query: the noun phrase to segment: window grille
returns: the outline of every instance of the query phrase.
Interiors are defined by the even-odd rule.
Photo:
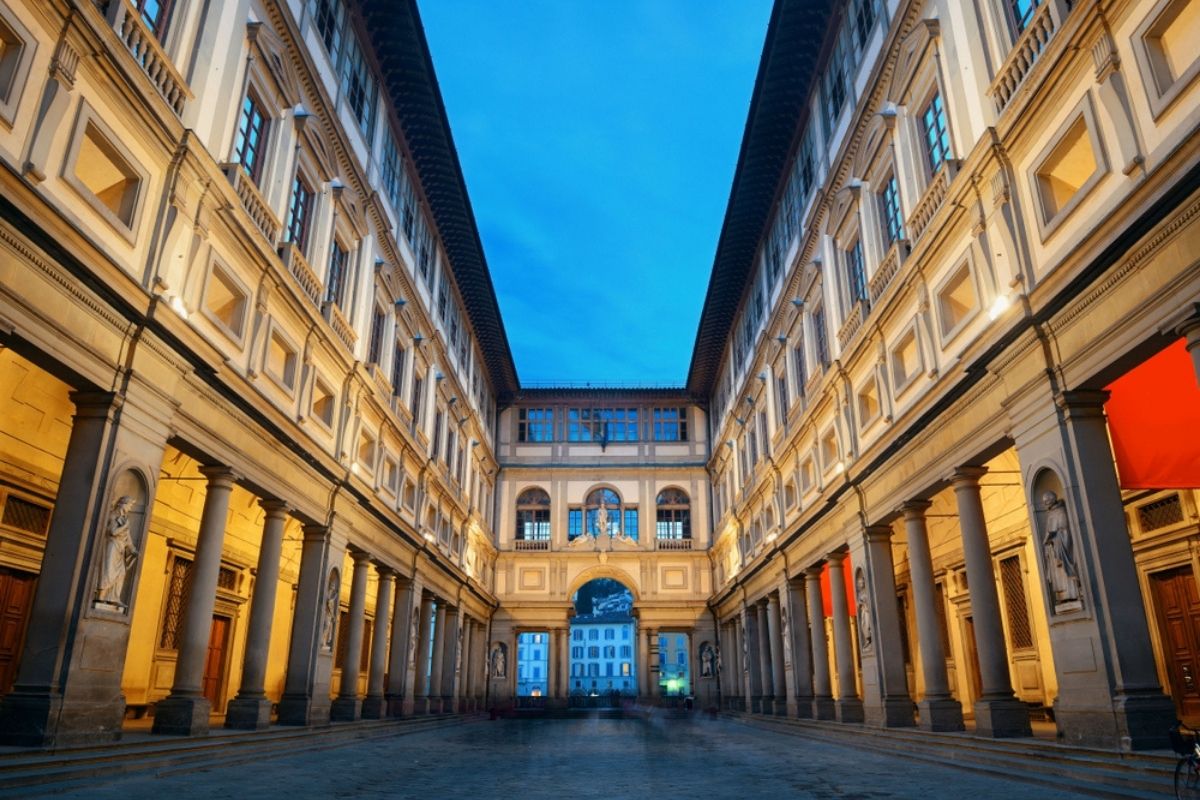
[[[181,625],[186,608],[186,599],[192,576],[192,560],[176,555],[172,561],[168,581],[168,590],[159,645],[164,650],[178,650]]]
[[[1181,502],[1178,494],[1171,495],[1145,504],[1137,508],[1138,521],[1142,531],[1149,532],[1184,522],[1184,517]]]
[[[2,525],[30,533],[44,536],[47,532],[51,514],[51,508],[9,494],[6,500],[3,511]]]
[[[1004,591],[1011,645],[1013,649],[1026,649],[1034,646],[1025,595],[1023,572],[1018,556],[1011,556],[1000,561],[1001,581]]]

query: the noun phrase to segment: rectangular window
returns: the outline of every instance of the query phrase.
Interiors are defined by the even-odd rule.
[[[1072,125],[1036,171],[1036,179],[1042,207],[1044,221],[1048,222],[1064,212],[1098,170],[1098,164],[1085,117],[1081,115]]]
[[[518,442],[548,442],[553,440],[553,409],[547,408],[521,408],[518,413]]]
[[[568,539],[574,539],[583,533],[583,514],[581,508],[570,508],[568,514]]]
[[[1016,37],[1020,35],[1028,26],[1040,4],[1040,0],[1007,0],[1007,6]]]
[[[935,174],[941,166],[951,155],[950,143],[944,106],[940,92],[936,92],[928,102],[921,116],[925,142],[925,149],[931,176]]]
[[[807,373],[802,340],[796,344],[793,353],[793,360],[796,378],[797,388],[797,394],[802,396],[807,384]]]
[[[777,388],[777,408],[779,425],[782,426],[786,419],[789,406],[788,386],[786,376],[782,375],[777,378],[776,384]]]
[[[267,131],[267,117],[260,102],[252,92],[247,92],[242,108],[235,140],[234,157],[248,177],[257,184],[260,178]]]
[[[886,241],[889,245],[904,238],[902,211],[899,200],[897,181],[894,174],[888,177],[879,196],[879,203],[884,225],[884,230]]]
[[[867,288],[861,238],[856,240],[851,248],[844,253],[848,294],[848,311],[854,307],[859,302],[863,303],[864,307],[868,305]]]
[[[141,19],[160,42],[164,40],[166,33],[170,7],[170,0],[135,0],[134,4]]]
[[[350,35],[344,39],[341,67],[342,88],[346,101],[359,125],[360,130],[365,138],[370,139],[374,121],[376,97],[376,85],[363,54],[361,46],[356,36]]]
[[[393,394],[398,397],[400,396],[406,362],[407,351],[401,345],[398,340],[395,344],[391,378],[393,390]]]
[[[373,315],[370,333],[368,351],[368,362],[372,364],[379,364],[381,360],[384,328],[386,320],[384,312],[377,307]]]
[[[90,119],[86,124],[79,142],[73,170],[74,184],[103,216],[118,227],[132,229],[141,183],[141,176],[121,150],[110,141]]]
[[[638,537],[638,512],[637,508],[627,508],[624,511],[624,535],[637,541]]]
[[[318,379],[315,383],[312,402],[312,416],[319,420],[328,428],[332,425],[335,400],[333,391],[322,381]]]
[[[297,171],[293,184],[286,226],[286,240],[292,242],[303,252],[306,246],[313,200],[313,194],[311,189],[301,174]]]
[[[1019,557],[1015,555],[1001,560],[1000,564],[1001,582],[1004,592],[1006,610],[1011,646],[1015,650],[1033,648],[1033,640],[1025,594],[1023,571]]]
[[[876,14],[875,0],[853,0],[851,14],[856,46],[861,51],[866,45],[875,22]]]
[[[652,413],[653,417],[653,437],[655,441],[687,441],[687,413],[685,408],[654,408]]]
[[[845,47],[845,33],[844,28],[838,36],[825,71],[822,96],[824,100],[826,116],[825,122],[827,130],[832,130],[838,119],[845,103],[847,91],[846,80],[846,73],[847,69]]]
[[[421,419],[423,400],[423,376],[418,375],[414,378],[410,404],[410,409],[414,426],[419,426]]]
[[[310,12],[321,39],[331,59],[336,61],[341,50],[344,16],[341,0],[312,0],[310,4]]]
[[[947,339],[960,328],[977,309],[978,303],[974,282],[969,263],[964,263],[943,286],[937,294],[937,313],[942,339]]]
[[[187,591],[192,575],[192,560],[176,555],[172,560],[168,580],[168,588],[159,643],[159,649],[178,650],[183,617],[185,612]]]
[[[325,300],[341,307],[343,299],[346,276],[348,268],[349,254],[335,241],[332,245],[326,282],[326,295]]]
[[[823,369],[829,366],[831,362],[828,346],[826,318],[825,311],[822,304],[816,306],[812,312],[812,323],[818,362]]]
[[[266,371],[288,390],[294,389],[297,357],[296,351],[286,339],[276,330],[271,333],[266,355]]]
[[[436,412],[431,447],[431,459],[437,460],[440,452],[443,421],[443,413],[440,409]]]

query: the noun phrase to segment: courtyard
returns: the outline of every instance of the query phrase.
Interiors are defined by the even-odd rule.
[[[1036,795],[1043,800],[1080,796],[1020,781],[1000,779],[951,768],[798,737],[782,736],[724,720],[620,719],[594,718],[509,720],[481,722],[185,774],[131,777],[54,797],[94,800],[165,797],[175,800],[235,798],[520,798],[524,800],[603,797],[616,798],[936,798],[941,797],[1006,798]]]

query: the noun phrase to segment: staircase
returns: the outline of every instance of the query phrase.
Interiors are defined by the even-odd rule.
[[[968,732],[943,733],[904,729],[883,729],[826,721],[819,722],[781,717],[766,717],[736,712],[724,712],[724,718],[752,726],[900,757],[964,769],[976,772],[1099,797],[1144,800],[1173,796],[1173,776],[1177,757],[1168,750],[1128,753],[1065,745],[1033,739],[993,739],[976,736]],[[1168,743],[1164,731],[1164,749]]]
[[[53,751],[7,748],[0,750],[0,798],[21,797],[88,787],[134,774],[160,776],[244,763],[269,757],[337,747],[352,742],[411,734],[482,719],[479,714],[423,716],[401,719],[336,723],[323,727],[274,727],[265,731],[219,731],[207,736],[180,738],[136,734],[119,743],[65,748]]]

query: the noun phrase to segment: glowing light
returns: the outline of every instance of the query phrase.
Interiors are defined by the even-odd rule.
[[[179,296],[173,294],[169,299],[169,305],[178,315],[186,319],[189,315],[187,308]]]
[[[834,474],[841,474],[845,469],[845,465],[844,461],[838,461],[835,465],[834,470]]]
[[[1005,312],[1012,305],[1012,299],[1009,294],[1005,293],[997,296],[989,309],[988,313],[990,320],[995,320]]]

